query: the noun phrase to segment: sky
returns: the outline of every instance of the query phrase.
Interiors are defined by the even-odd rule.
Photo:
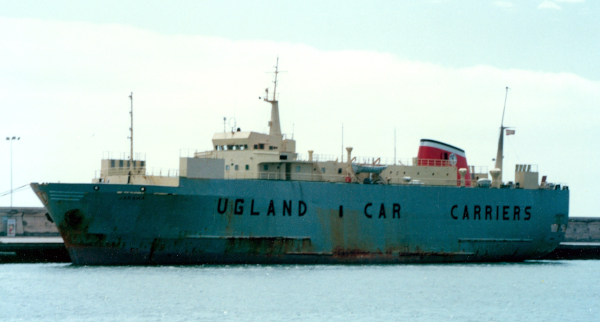
[[[108,150],[116,155],[129,153],[129,94],[133,92],[134,126],[134,151],[145,156],[150,172],[177,169],[180,155],[211,149],[211,136],[225,126],[266,133],[271,105],[257,99],[271,83],[273,67],[279,57],[280,76],[278,90],[282,131],[297,140],[297,151],[305,156],[308,151],[342,157],[342,145],[354,147],[353,155],[393,159],[395,147],[398,160],[415,158],[421,138],[438,140],[463,148],[471,165],[493,168],[507,85],[509,89],[504,124],[515,128],[516,135],[505,138],[505,181],[514,180],[514,164],[532,164],[552,182],[568,185],[571,193],[570,216],[600,216],[600,188],[595,179],[600,172],[592,163],[600,158],[597,139],[600,135],[600,61],[600,1],[463,1],[431,1],[63,1],[0,1],[0,146],[0,206],[10,206],[11,162],[14,189],[32,182],[90,182],[100,168],[100,161]],[[13,206],[42,206],[30,189],[25,188],[13,195]],[[19,141],[5,141],[6,137],[20,137]]]

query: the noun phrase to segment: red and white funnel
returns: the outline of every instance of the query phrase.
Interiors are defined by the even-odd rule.
[[[458,173],[458,169],[462,168],[466,168],[467,170],[465,181],[466,186],[471,186],[470,170],[467,163],[465,151],[457,147],[438,141],[427,139],[421,139],[417,158],[418,158],[418,166],[456,166],[457,169],[457,185],[460,185],[460,174]]]

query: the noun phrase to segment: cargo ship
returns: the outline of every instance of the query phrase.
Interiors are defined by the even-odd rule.
[[[502,182],[502,145],[505,127],[501,126],[496,167],[490,171],[469,165],[463,149],[435,140],[423,139],[412,162],[383,162],[379,159],[353,157],[351,147],[347,147],[345,160],[322,157],[310,151],[305,159],[296,152],[296,141],[281,132],[278,101],[276,95],[278,69],[275,65],[275,78],[272,95],[267,88],[263,100],[272,106],[268,134],[238,129],[213,134],[211,150],[180,158],[180,167],[176,176],[147,174],[145,160],[135,160],[133,152],[133,99],[132,95],[131,155],[127,158],[103,158],[101,174],[90,183],[31,183],[32,188],[47,209],[61,234],[73,263],[77,265],[229,264],[296,264],[470,262],[519,261],[538,258],[554,250],[563,238],[568,220],[569,188],[539,180],[537,168],[531,165],[515,165],[515,181]]]

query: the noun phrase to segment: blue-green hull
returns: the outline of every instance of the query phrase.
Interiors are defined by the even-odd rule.
[[[179,187],[102,184],[31,184],[60,230],[74,264],[98,264],[300,263],[388,263],[411,262],[501,261],[518,261],[540,257],[554,250],[563,238],[568,218],[569,190],[541,190],[378,185],[290,181],[194,179],[181,178]]]

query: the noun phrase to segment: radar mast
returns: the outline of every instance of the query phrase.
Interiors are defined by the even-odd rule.
[[[273,93],[272,100],[269,100],[269,90],[265,88],[265,94],[264,101],[269,102],[272,106],[271,115],[271,119],[269,122],[269,129],[270,127],[269,135],[277,136],[281,137],[282,134],[281,131],[279,113],[277,97],[276,98],[277,78],[279,72],[278,69],[278,62],[279,58],[277,58],[277,63],[275,67],[275,73],[274,71],[275,77],[273,82],[274,84],[274,88]]]
[[[133,94],[132,91],[129,97],[131,102],[130,118],[131,120],[130,135],[130,171],[133,171],[133,96],[132,98]]]
[[[509,87],[507,85],[506,90],[505,99],[503,112],[500,130],[500,134],[499,138],[497,154],[495,164],[495,168],[500,169],[501,171],[499,177],[500,182],[502,182],[502,176],[503,154],[503,143],[504,131],[507,127],[503,127],[503,122],[505,111]]]

